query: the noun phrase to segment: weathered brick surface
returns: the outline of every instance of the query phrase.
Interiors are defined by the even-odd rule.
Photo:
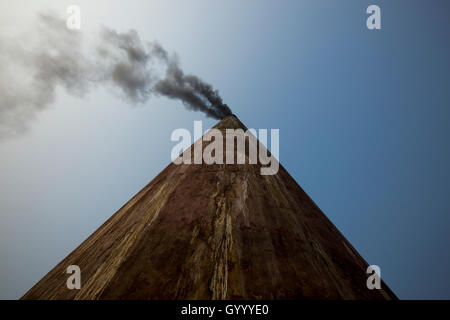
[[[381,290],[369,290],[366,286],[366,262],[327,218],[282,166],[276,175],[260,176],[259,165],[170,165],[137,194],[67,257],[24,295],[23,299],[396,299],[384,282]],[[82,273],[82,286],[80,290],[66,289],[66,267],[72,264],[79,265]],[[244,127],[236,117],[228,116],[217,125],[219,129]]]

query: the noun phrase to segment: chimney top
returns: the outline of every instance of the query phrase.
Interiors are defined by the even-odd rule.
[[[226,116],[216,124],[213,128],[220,129],[218,130],[231,129],[242,129],[246,132],[247,128],[238,118],[235,114],[231,114]]]

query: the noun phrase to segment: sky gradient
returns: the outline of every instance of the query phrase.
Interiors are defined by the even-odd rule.
[[[0,38],[28,29],[40,11],[51,9],[65,18],[67,5],[76,4],[81,7],[82,32],[90,33],[103,24],[120,31],[137,30],[143,40],[159,40],[170,52],[177,51],[183,70],[198,75],[218,88],[224,100],[248,128],[280,128],[280,162],[366,260],[380,266],[382,277],[400,299],[450,299],[450,251],[450,204],[448,195],[450,176],[449,123],[450,85],[449,2],[445,1],[240,1],[95,1],[30,1],[19,0],[0,3]],[[26,134],[0,143],[0,299],[17,299],[84,240],[167,165],[174,142],[170,141],[172,130],[179,128],[193,129],[193,120],[203,120],[204,129],[217,123],[200,113],[187,111],[179,102],[160,98],[152,99],[142,106],[131,106],[111,90],[100,88],[83,99],[72,97],[60,89],[51,107],[39,113]],[[373,31],[366,29],[366,9],[371,3],[381,6],[382,29]]]

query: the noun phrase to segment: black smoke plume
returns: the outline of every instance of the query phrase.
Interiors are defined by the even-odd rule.
[[[104,27],[96,41],[90,41],[79,31],[69,30],[66,26],[65,21],[50,13],[39,14],[37,27],[23,39],[0,37],[0,66],[4,69],[0,73],[0,139],[21,133],[27,129],[30,121],[36,116],[37,112],[46,108],[55,100],[56,91],[60,87],[71,94],[82,97],[92,89],[100,85],[116,87],[130,103],[137,104],[145,103],[152,95],[163,96],[181,101],[187,109],[204,112],[208,117],[219,119],[232,113],[230,109],[222,100],[218,91],[195,75],[184,74],[176,55],[171,55],[157,42],[143,43],[135,30],[120,34],[114,30]]]

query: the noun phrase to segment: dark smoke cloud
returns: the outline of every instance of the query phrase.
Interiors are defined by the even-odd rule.
[[[155,92],[161,95],[163,95],[172,99],[177,99],[182,101],[184,105],[193,110],[198,110],[204,112],[207,116],[220,119],[232,113],[227,105],[223,103],[218,91],[213,89],[211,85],[203,82],[200,78],[192,75],[184,75],[178,64],[176,58],[168,62],[168,65],[165,78],[157,82],[155,86]]]
[[[26,130],[30,121],[36,117],[37,112],[45,108],[54,101],[56,89],[59,85],[70,93],[79,96],[83,96],[90,86],[90,63],[81,52],[81,35],[61,27],[61,21],[49,14],[41,14],[34,30],[22,37],[11,39],[4,37],[0,37],[0,139],[6,137],[22,133]]]
[[[28,39],[13,40],[0,37],[0,64],[3,70],[0,74],[0,139],[21,133],[27,129],[30,121],[36,117],[38,111],[43,110],[54,101],[57,89],[61,87],[71,94],[82,97],[92,89],[100,85],[112,86],[118,88],[124,98],[134,104],[144,103],[154,95],[180,100],[188,109],[203,112],[209,117],[220,119],[232,113],[230,109],[222,100],[217,90],[194,75],[185,75],[175,54],[171,55],[157,42],[143,43],[136,31],[132,30],[126,33],[120,33],[108,28],[103,28],[98,39],[94,41],[87,41],[80,32],[68,30],[63,19],[58,18],[53,14],[46,13],[39,15],[36,32],[28,35]]]

